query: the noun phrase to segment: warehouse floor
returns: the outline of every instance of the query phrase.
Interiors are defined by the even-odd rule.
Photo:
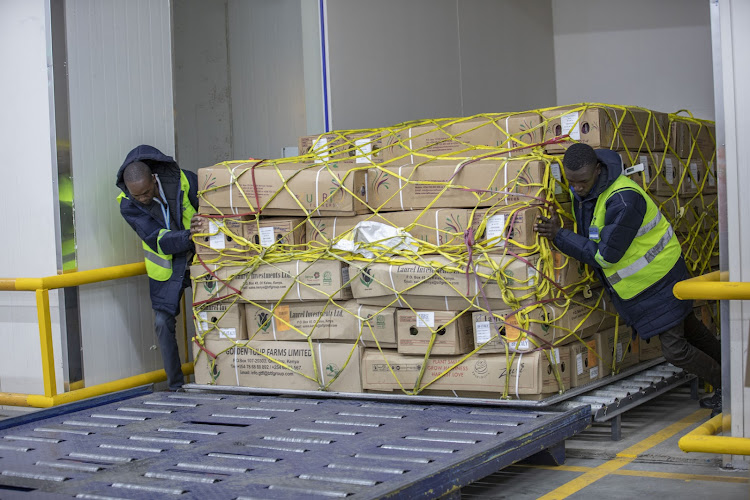
[[[685,453],[678,448],[678,439],[708,419],[710,411],[700,409],[696,401],[690,399],[689,386],[683,386],[622,415],[622,441],[611,441],[609,424],[597,424],[566,442],[567,458],[563,466],[514,465],[463,488],[461,497],[465,500],[477,499],[586,499],[679,498],[683,500],[713,498],[730,499],[749,499],[748,470],[726,470],[721,467],[721,456],[701,453]]]

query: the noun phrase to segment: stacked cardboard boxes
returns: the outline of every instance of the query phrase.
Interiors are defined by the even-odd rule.
[[[192,268],[197,317],[205,311],[215,326],[196,341],[196,375],[209,383],[354,392],[358,390],[538,399],[610,375],[659,353],[658,340],[634,342],[589,268],[558,252],[532,230],[534,222],[554,206],[568,229],[575,228],[561,164],[563,151],[575,141],[620,151],[624,172],[646,189],[678,231],[689,263],[710,267],[715,254],[711,241],[716,232],[715,161],[712,123],[633,107],[582,104],[520,113],[483,114],[474,117],[417,121],[381,129],[331,132],[299,139],[299,158],[225,163],[201,169],[201,210],[213,224],[196,240],[200,260]],[[234,300],[242,327],[237,339],[221,333],[230,319],[215,315],[207,307]]]

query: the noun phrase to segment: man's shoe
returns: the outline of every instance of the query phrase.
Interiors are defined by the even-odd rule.
[[[720,388],[717,388],[712,396],[700,399],[699,404],[700,407],[714,410],[718,408],[720,414],[721,411],[722,403],[722,392]]]

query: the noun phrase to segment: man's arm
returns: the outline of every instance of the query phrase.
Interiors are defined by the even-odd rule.
[[[132,201],[126,199],[121,201],[120,210],[123,217],[139,236],[152,250],[157,251],[160,249],[163,254],[175,254],[183,252],[193,248],[193,244],[190,237],[190,230],[170,230],[161,235],[163,227],[148,214],[136,207]]]
[[[634,239],[643,221],[646,210],[646,200],[638,193],[632,189],[618,191],[607,200],[605,219],[605,224],[600,233],[600,238],[599,244],[567,229],[560,229],[552,241],[560,251],[592,267],[601,268],[617,262],[622,258]],[[596,259],[597,251],[604,263]]]

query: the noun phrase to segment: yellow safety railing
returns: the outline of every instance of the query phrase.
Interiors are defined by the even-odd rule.
[[[44,395],[0,392],[0,405],[23,406],[46,408],[143,385],[167,380],[165,370],[158,370],[113,381],[57,394],[49,303],[49,290],[83,285],[146,274],[144,262],[136,263],[38,278],[0,278],[0,291],[35,291],[39,329],[44,389]],[[188,375],[193,374],[193,363],[184,363],[182,367],[183,374]]]
[[[715,436],[730,425],[730,418],[721,414],[714,417],[681,438],[677,444],[683,451],[738,455],[750,455],[750,438],[745,438],[726,436]],[[750,299],[750,283],[723,281],[728,279],[728,272],[715,271],[711,273],[686,280],[675,285],[672,293],[678,298],[684,300],[746,300]]]

